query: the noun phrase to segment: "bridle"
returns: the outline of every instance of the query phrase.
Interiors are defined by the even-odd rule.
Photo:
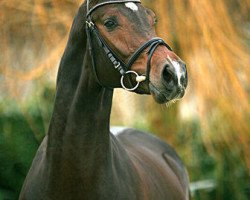
[[[151,39],[138,48],[131,56],[128,63],[124,63],[115,53],[109,46],[99,32],[90,15],[98,8],[105,5],[110,4],[114,4],[131,2],[136,3],[141,3],[140,0],[120,0],[108,1],[100,3],[96,5],[89,9],[89,0],[87,0],[86,29],[90,56],[95,77],[98,83],[102,86],[103,85],[98,77],[95,63],[92,46],[91,32],[95,35],[99,44],[102,48],[107,56],[113,64],[114,68],[121,74],[121,78],[120,82],[123,89],[130,91],[136,90],[140,83],[144,81],[149,81],[149,76],[151,65],[151,59],[154,52],[159,45],[163,45],[167,47],[171,51],[172,51],[171,47],[166,43],[165,43],[163,39],[157,37]],[[148,55],[146,75],[140,75],[136,72],[131,70],[131,67],[141,54],[146,48],[150,48],[147,52]],[[124,81],[124,77],[129,74],[134,74],[136,77],[136,85],[129,88],[125,86]]]

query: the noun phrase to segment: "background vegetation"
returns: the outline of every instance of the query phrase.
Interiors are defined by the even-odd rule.
[[[190,83],[187,94],[184,99],[169,107],[158,105],[149,96],[139,96],[119,90],[115,93],[111,124],[137,127],[154,133],[174,146],[186,164],[190,176],[193,199],[234,200],[245,200],[250,198],[250,107],[249,103],[250,87],[250,50],[250,0],[161,0],[144,0],[143,3],[154,10],[159,18],[157,28],[158,34],[171,44],[175,52],[185,60],[188,66]],[[72,19],[81,1],[77,0],[28,0],[24,1],[6,0],[0,0],[0,7],[0,152],[0,200],[17,199],[21,186],[34,155],[47,129],[53,104],[55,85],[55,80],[58,64],[66,43]]]

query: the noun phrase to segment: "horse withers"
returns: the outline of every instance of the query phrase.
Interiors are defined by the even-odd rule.
[[[142,199],[155,200],[167,199],[172,200],[188,199],[188,178],[185,168],[177,154],[169,145],[152,135],[133,129],[122,129],[116,136],[110,132],[110,115],[114,88],[121,87],[127,90],[142,94],[152,94],[157,103],[166,103],[182,97],[187,86],[187,73],[185,64],[172,50],[163,39],[157,37],[155,31],[156,16],[152,11],[142,6],[139,0],[112,0],[108,1],[98,0],[86,0],[81,6],[75,17],[70,33],[68,42],[59,67],[54,108],[50,123],[48,132],[37,152],[23,186],[20,196],[20,200],[94,200],[98,199],[107,200],[138,200]]]

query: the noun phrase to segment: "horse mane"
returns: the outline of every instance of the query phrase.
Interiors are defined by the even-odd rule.
[[[68,77],[79,77],[81,67],[83,64],[84,58],[83,56],[85,55],[86,51],[87,40],[85,27],[86,15],[86,7],[85,3],[83,4],[82,4],[75,16],[73,21],[69,35],[69,38],[67,44],[60,62],[57,78],[57,86]],[[72,76],[69,74],[74,73],[74,72],[79,75],[75,76]]]
[[[87,37],[85,28],[86,14],[86,3],[83,3],[78,10],[74,18],[69,35],[68,41],[61,59],[58,70],[56,85],[56,94],[54,104],[54,108],[49,129],[49,131],[55,128],[52,121],[56,121],[57,124],[61,124],[63,125],[58,127],[54,130],[59,134],[62,132],[67,121],[67,114],[69,111],[73,101],[76,94],[77,88],[79,84],[84,66],[84,64],[87,60],[86,61],[87,41]]]

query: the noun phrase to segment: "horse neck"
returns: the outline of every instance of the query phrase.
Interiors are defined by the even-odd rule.
[[[68,79],[59,83],[57,87],[57,91],[53,114],[48,135],[53,144],[57,145],[58,142],[66,142],[61,140],[62,138],[70,136],[73,140],[75,135],[80,143],[79,136],[83,140],[87,135],[89,144],[91,137],[97,140],[97,136],[103,137],[104,136],[109,136],[110,119],[110,115],[112,102],[113,91],[99,86],[94,80],[92,73],[88,73],[89,70],[85,70],[85,65],[82,71],[77,85],[71,83],[75,81],[74,74],[67,74]],[[73,66],[71,70],[75,70]]]
[[[81,177],[87,182],[89,180],[97,180],[92,178],[109,165],[111,160],[109,129],[109,123],[113,92],[104,88],[99,88],[88,78],[92,77],[83,71],[83,73],[78,86],[70,88],[66,84],[61,96],[59,89],[57,92],[57,97],[55,103],[55,109],[52,118],[48,135],[48,141],[47,148],[50,164],[56,169],[53,173],[58,173],[58,168],[63,173],[67,181],[67,175],[73,175],[68,171],[74,171],[76,176]],[[72,90],[75,91],[72,97]]]
[[[73,25],[68,43],[59,68],[57,84],[57,89],[53,113],[48,133],[47,151],[48,159],[48,164],[52,166],[51,173],[57,174],[52,176],[56,179],[59,172],[64,174],[65,180],[68,178],[73,178],[74,174],[78,177],[76,180],[80,177],[87,181],[92,179],[100,171],[108,165],[111,159],[110,148],[109,124],[113,91],[102,87],[97,84],[93,75],[89,56],[86,50],[86,36],[83,28],[77,34],[75,29],[79,29],[77,22],[77,16]],[[83,23],[81,19],[79,23]]]

